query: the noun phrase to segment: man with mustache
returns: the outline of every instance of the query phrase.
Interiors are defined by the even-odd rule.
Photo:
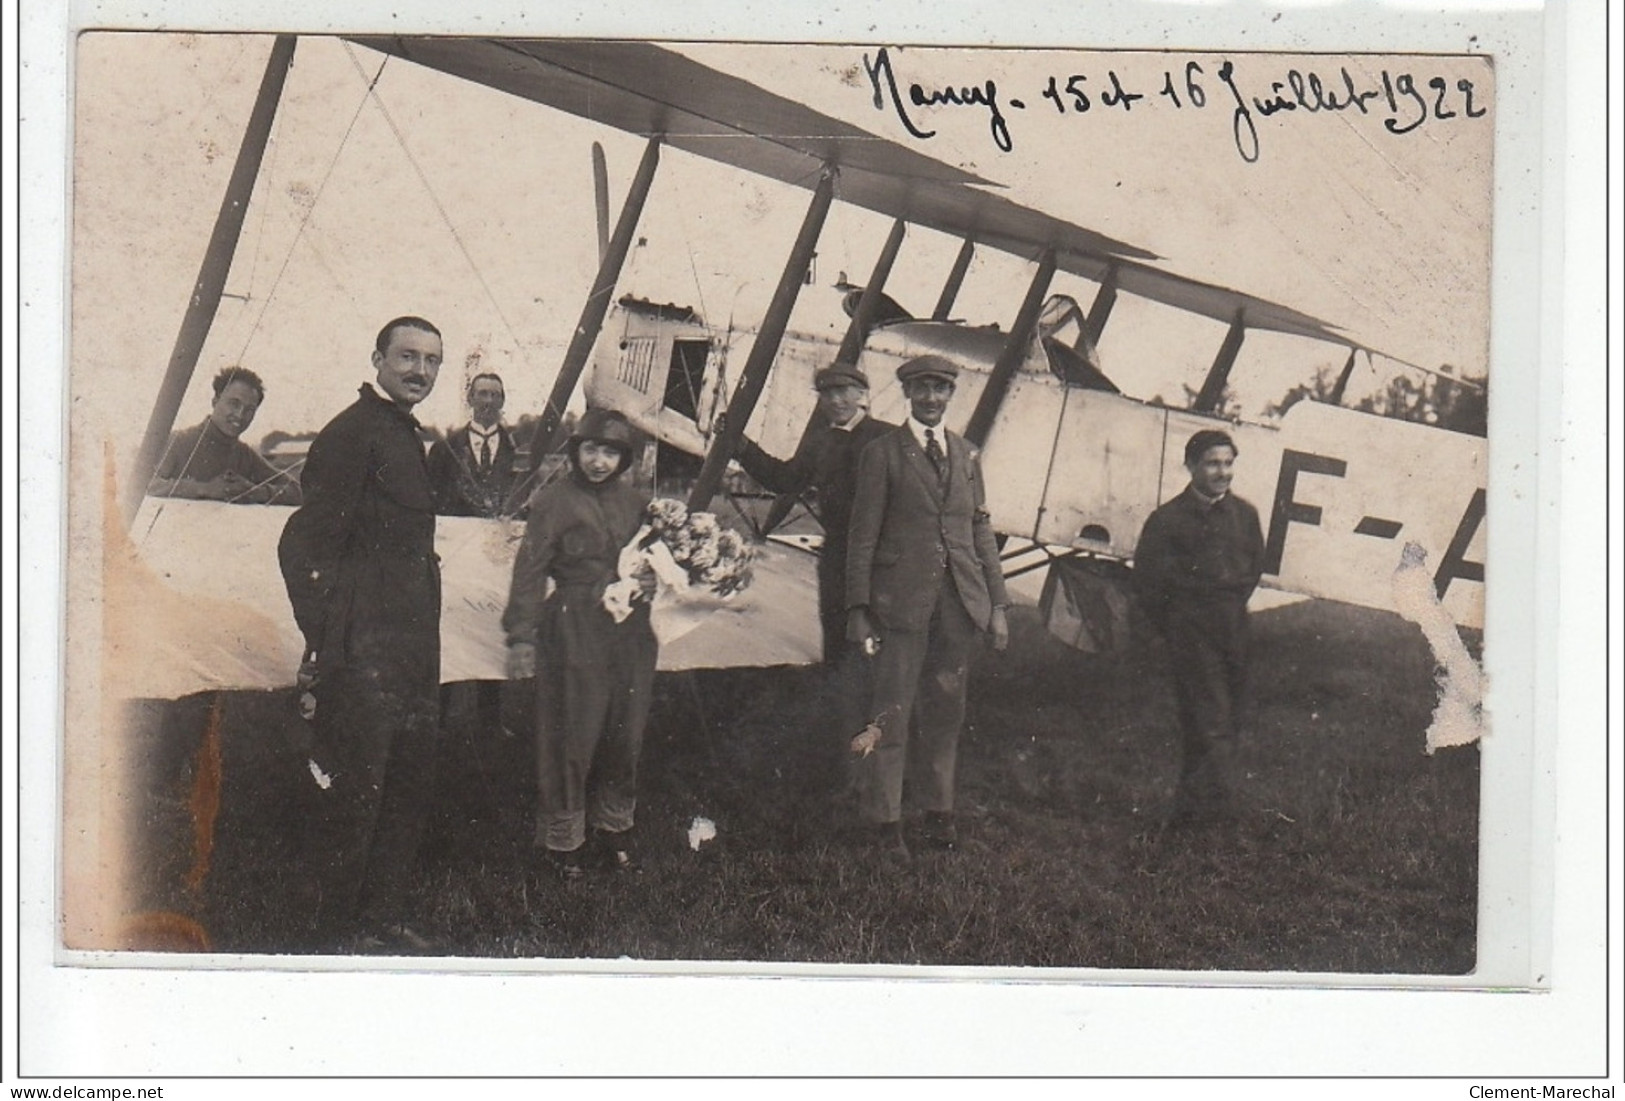
[[[471,420],[431,446],[428,459],[438,514],[452,516],[506,517],[512,515],[523,502],[512,500],[517,480],[515,467],[516,449],[509,429],[502,423],[501,415],[506,392],[500,375],[484,371],[472,378],[464,395],[471,410]]]
[[[209,416],[199,425],[173,434],[155,471],[148,493],[159,496],[256,504],[299,504],[300,484],[285,472],[276,469],[240,438],[253,421],[266,393],[260,376],[245,368],[235,366],[222,369],[212,381],[213,399]]]
[[[378,388],[363,384],[358,400],[328,423],[311,445],[304,475],[305,504],[288,520],[278,549],[283,576],[306,647],[299,678],[314,734],[309,766],[314,785],[304,841],[314,875],[313,924],[317,945],[363,951],[426,951],[432,945],[408,924],[402,907],[431,801],[438,730],[440,579],[435,547],[434,499],[424,451],[411,409],[431,393],[442,361],[440,331],[420,317],[394,318],[378,333],[372,358]]]

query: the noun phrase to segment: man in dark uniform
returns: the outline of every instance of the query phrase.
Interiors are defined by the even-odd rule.
[[[896,427],[867,415],[868,377],[852,363],[838,360],[816,372],[817,417],[788,461],[771,455],[747,438],[742,438],[735,457],[751,476],[773,493],[798,495],[813,490],[817,514],[824,533],[817,564],[818,596],[825,680],[821,691],[807,700],[816,752],[810,764],[809,786],[839,795],[849,786],[847,742],[865,724],[870,688],[867,663],[846,638],[846,578],[847,546],[859,455],[868,444]]]
[[[1221,757],[1235,746],[1238,713],[1246,694],[1248,653],[1248,603],[1262,573],[1264,543],[1258,513],[1250,503],[1229,492],[1237,449],[1228,432],[1201,429],[1190,438],[1183,453],[1191,481],[1181,494],[1162,505],[1148,518],[1137,545],[1134,562],[1136,588],[1149,619],[1165,639],[1176,694],[1182,737],[1182,767],[1173,816],[1175,822],[1196,821],[1223,813],[1230,799]]]
[[[453,430],[429,449],[428,462],[438,515],[496,517],[513,515],[518,503],[510,499],[514,490],[516,449],[508,429],[500,421],[506,393],[501,377],[488,371],[472,378],[465,396],[472,413],[469,423]]]
[[[910,855],[900,825],[906,768],[912,801],[925,812],[922,833],[927,845],[952,849],[958,842],[953,813],[957,744],[964,717],[970,648],[979,632],[989,632],[995,650],[1008,646],[1007,596],[976,452],[963,438],[943,427],[943,415],[955,389],[958,367],[944,356],[924,355],[905,362],[896,371],[912,409],[908,420],[867,447],[860,458],[849,540],[846,596],[849,609],[849,637],[874,657],[873,726],[852,743],[858,753],[859,814],[874,828],[874,840],[888,856],[905,859]]]
[[[847,547],[859,456],[868,444],[896,427],[869,417],[865,408],[869,387],[867,376],[853,364],[838,361],[814,374],[821,422],[806,434],[792,457],[786,461],[768,454],[749,438],[742,438],[735,457],[749,474],[770,491],[781,494],[815,491],[818,516],[825,535],[818,562],[819,605],[825,665],[835,667],[850,648],[846,638],[847,609],[845,600]]]
[[[278,553],[294,614],[307,645],[299,676],[313,707],[314,742],[308,767],[316,786],[304,841],[319,893],[313,914],[317,934],[326,944],[347,943],[358,950],[424,950],[430,945],[408,925],[401,907],[431,800],[438,722],[440,579],[434,547],[435,513],[425,457],[411,409],[431,392],[441,364],[442,342],[437,328],[419,317],[393,319],[379,332],[372,357],[379,391],[363,384],[358,400],[332,420],[312,443],[304,474],[305,502],[285,526]]]

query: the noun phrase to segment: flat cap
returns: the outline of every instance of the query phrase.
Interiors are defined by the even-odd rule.
[[[838,360],[833,363],[818,370],[814,377],[814,387],[818,390],[853,384],[866,390],[871,386],[867,377],[855,364]]]
[[[950,360],[940,355],[928,354],[910,359],[899,366],[896,371],[898,381],[904,383],[916,378],[938,378],[952,383],[957,381],[958,366]]]

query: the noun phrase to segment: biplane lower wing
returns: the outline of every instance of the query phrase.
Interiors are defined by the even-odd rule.
[[[102,662],[107,690],[114,698],[175,698],[205,690],[290,688],[303,646],[277,570],[276,544],[290,508],[147,498],[128,538],[111,525],[105,564],[105,644],[116,659]],[[771,543],[761,549],[752,586],[660,649],[660,669],[807,664],[820,659],[813,555]],[[500,623],[522,527],[513,522],[444,516],[437,523],[436,548],[443,566],[441,681],[505,679],[506,647]],[[195,563],[203,558],[229,564],[221,569],[197,570]]]
[[[1392,609],[1392,576],[1408,543],[1421,549],[1447,611],[1461,626],[1482,627],[1486,446],[1483,438],[1312,401],[1298,402],[1275,424],[1250,424],[1144,402],[1113,392],[1067,385],[1035,339],[1005,393],[982,455],[992,521],[997,531],[1058,550],[1129,562],[1150,512],[1184,488],[1183,443],[1200,428],[1230,431],[1240,447],[1235,490],[1256,505],[1266,529],[1269,556],[1263,584],[1285,591]],[[673,410],[664,400],[677,340],[704,330],[629,317],[622,341],[602,343],[589,382],[589,399],[625,411],[639,426],[672,446],[699,456],[712,403],[697,402],[698,417]],[[960,431],[989,381],[988,367],[1005,335],[996,330],[911,320],[876,329],[863,350],[861,362],[871,379],[870,414],[896,424],[907,416],[907,402],[895,381],[895,367],[915,355],[947,355],[962,367],[948,425]],[[750,435],[772,454],[790,455],[814,406],[811,377],[835,352],[829,341],[797,335],[784,341],[750,424]],[[703,395],[715,390],[718,378],[709,372],[696,386]],[[712,356],[709,371],[726,357]]]

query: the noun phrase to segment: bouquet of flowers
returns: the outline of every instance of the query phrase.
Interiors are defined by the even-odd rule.
[[[654,630],[661,643],[668,642],[698,625],[705,616],[750,584],[755,550],[741,535],[722,526],[711,512],[690,512],[682,502],[668,498],[656,498],[647,506],[643,524],[619,554],[616,579],[607,586],[602,602],[617,623],[625,620],[638,603],[651,602]],[[656,580],[653,595],[646,595],[644,580],[652,575]]]

